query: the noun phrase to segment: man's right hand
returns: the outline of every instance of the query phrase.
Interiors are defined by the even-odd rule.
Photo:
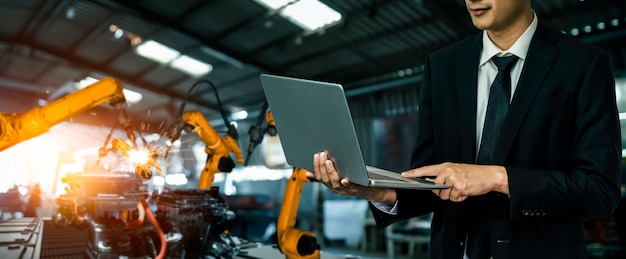
[[[392,205],[396,203],[396,193],[394,189],[387,188],[371,187],[363,186],[351,183],[346,179],[340,179],[334,165],[325,152],[321,152],[314,155],[313,163],[315,172],[307,172],[307,177],[316,179],[328,187],[331,192],[346,196],[354,196],[373,202],[384,203]]]

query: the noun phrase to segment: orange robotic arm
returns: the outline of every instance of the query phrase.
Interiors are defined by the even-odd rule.
[[[288,180],[277,224],[277,228],[278,246],[280,250],[288,259],[297,258],[304,258],[309,259],[320,258],[320,247],[313,233],[309,231],[305,231],[295,228],[296,219],[298,207],[304,183],[311,182],[306,176],[306,170],[299,168],[294,168],[292,174]]]
[[[277,230],[278,246],[281,252],[285,255],[287,259],[299,258],[310,259],[316,259],[320,258],[320,246],[317,242],[314,233],[295,228],[296,220],[300,199],[304,184],[312,181],[306,177],[306,170],[301,168],[294,167],[292,174],[288,180],[283,199],[277,224]],[[267,132],[273,136],[277,135],[275,124],[271,111],[266,113],[266,119],[268,126]]]
[[[214,174],[220,172],[230,172],[235,165],[230,157],[230,152],[235,153],[238,163],[240,164],[244,162],[243,156],[236,139],[229,135],[219,136],[217,133],[200,112],[194,111],[188,111],[183,114],[183,121],[187,127],[191,127],[193,132],[206,144],[205,153],[207,153],[207,160],[200,177],[198,185],[198,189],[210,189],[213,183]]]
[[[54,101],[44,106],[37,107],[21,114],[10,114],[0,113],[0,151],[8,148],[16,144],[47,132],[52,126],[68,119],[76,115],[87,111],[107,101],[117,111],[120,123],[122,127],[126,132],[130,141],[134,144],[135,138],[131,121],[125,109],[127,105],[123,92],[123,86],[121,82],[112,78],[104,78],[96,83]]]

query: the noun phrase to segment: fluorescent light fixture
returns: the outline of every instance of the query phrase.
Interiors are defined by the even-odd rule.
[[[259,3],[275,11],[279,11],[279,14],[307,31],[314,31],[334,24],[340,21],[342,17],[341,14],[327,5],[317,0],[256,0]]]
[[[620,113],[619,114],[619,120],[626,120],[626,112],[622,112]]]
[[[135,104],[142,100],[142,94],[131,90],[125,89],[123,89],[123,93],[127,102],[131,104]]]
[[[280,12],[282,16],[308,31],[313,31],[333,24],[341,20],[342,15],[325,4],[317,0],[301,0],[286,7]]]
[[[164,63],[168,63],[180,56],[180,52],[176,50],[166,46],[153,40],[148,40],[139,45],[135,49],[136,53],[144,57],[157,62]]]
[[[234,120],[242,120],[247,118],[248,116],[248,112],[244,110],[243,110],[236,112],[231,115],[231,118]]]
[[[213,69],[212,65],[199,61],[186,55],[182,55],[175,59],[170,63],[171,67],[191,75],[194,76],[200,76],[208,73]]]
[[[273,10],[276,10],[288,4],[292,1],[290,0],[257,0],[257,2]]]
[[[123,93],[127,102],[130,104],[135,104],[139,102],[142,98],[142,94],[131,90],[125,89],[123,89]],[[77,83],[75,86],[76,89],[82,89],[90,85],[99,81],[98,79],[88,76]]]
[[[78,84],[74,86],[78,89],[82,89],[92,84],[97,82],[99,80],[97,79],[89,76],[85,78],[78,82]]]
[[[181,55],[180,52],[172,48],[166,46],[153,40],[149,40],[138,45],[136,49],[135,48],[136,53],[151,60],[165,64],[169,63],[169,65],[173,68],[194,76],[200,76],[208,73],[213,69],[212,65],[200,61],[185,55]]]

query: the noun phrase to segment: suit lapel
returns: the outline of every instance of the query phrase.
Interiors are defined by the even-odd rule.
[[[495,156],[495,162],[503,163],[507,156],[529,108],[536,94],[553,63],[558,51],[558,50],[550,44],[557,39],[555,32],[548,29],[540,23],[531,42],[524,66],[513,98],[502,130],[498,151]]]
[[[468,163],[474,163],[476,156],[476,134],[477,90],[477,80],[478,68],[482,46],[482,34],[479,33],[470,44],[470,45],[464,56],[458,60],[457,66],[456,70],[459,74],[456,87],[458,96],[457,96],[460,120],[461,124],[459,128],[461,136],[461,160]]]

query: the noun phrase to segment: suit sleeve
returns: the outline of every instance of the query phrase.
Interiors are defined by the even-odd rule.
[[[606,217],[611,215],[617,206],[620,198],[621,168],[621,135],[615,96],[615,84],[608,53],[599,51],[586,71],[582,71],[585,75],[574,98],[574,108],[570,113],[575,117],[573,125],[573,144],[571,149],[555,147],[557,152],[568,152],[571,157],[571,164],[567,170],[553,170],[506,167],[509,179],[511,220],[541,216],[543,218],[565,218]]]

